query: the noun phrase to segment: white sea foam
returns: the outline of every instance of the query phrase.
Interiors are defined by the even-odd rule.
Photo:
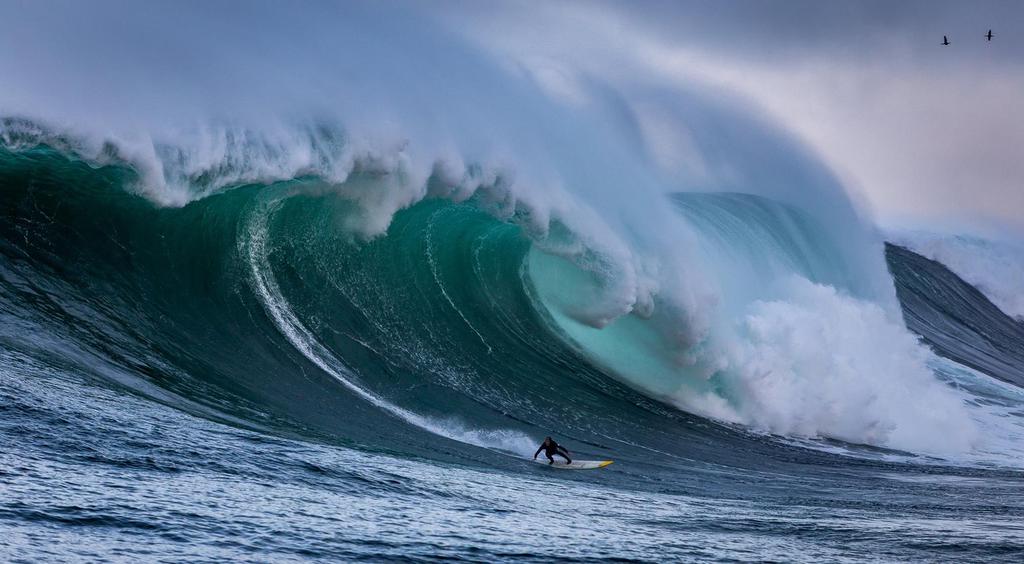
[[[740,336],[727,347],[728,365],[724,372],[727,387],[738,396],[733,409],[738,420],[778,434],[809,437],[826,436],[851,442],[933,454],[956,455],[972,451],[979,433],[961,394],[939,381],[927,365],[930,353],[896,320],[874,304],[840,294],[835,289],[795,277],[787,283],[787,298],[753,303],[740,328]]]

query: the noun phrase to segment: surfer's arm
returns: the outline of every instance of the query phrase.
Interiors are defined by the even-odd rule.
[[[533,457],[535,460],[543,448],[543,445],[541,445],[537,450],[533,456]]]
[[[569,451],[563,446],[559,445],[557,448],[557,450],[567,455],[569,454]]]

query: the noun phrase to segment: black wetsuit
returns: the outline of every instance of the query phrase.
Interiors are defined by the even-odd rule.
[[[551,440],[548,445],[542,444],[535,453],[534,458],[543,450],[550,463],[554,463],[553,455],[558,455],[564,457],[568,463],[571,463],[571,459],[569,458],[567,449],[557,444],[555,441]]]

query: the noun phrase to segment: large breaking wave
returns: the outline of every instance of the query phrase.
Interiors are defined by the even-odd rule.
[[[879,238],[837,181],[795,141],[740,102],[693,84],[692,89],[641,81],[613,83],[581,75],[571,101],[546,88],[529,69],[493,59],[458,35],[414,17],[385,18],[366,5],[321,22],[259,5],[239,20],[225,20],[219,34],[182,47],[200,60],[208,43],[246,36],[250,53],[234,59],[229,86],[219,71],[179,86],[157,72],[154,81],[181,96],[139,91],[141,82],[120,81],[86,94],[68,86],[96,61],[42,76],[13,60],[0,68],[22,88],[1,99],[4,343],[57,356],[158,399],[246,424],[284,425],[293,430],[334,428],[346,440],[373,443],[394,418],[446,438],[522,454],[543,429],[585,428],[618,441],[643,434],[640,412],[675,417],[664,405],[759,431],[958,457],[986,448],[988,415],[929,366],[936,359],[904,328]],[[34,66],[66,67],[77,42],[108,25],[99,21],[27,53]],[[246,35],[254,18],[304,31],[284,44]],[[154,76],[125,46],[101,60],[129,77]],[[164,48],[143,33],[152,16],[128,13],[142,26],[131,36],[157,52]],[[266,69],[288,69],[287,80],[269,82]],[[245,90],[245,106],[232,107],[230,91]],[[189,29],[186,13],[161,14]],[[338,414],[338,387],[352,398]],[[301,55],[311,52],[331,54],[311,63]]]
[[[540,428],[624,426],[642,400],[627,388],[697,414],[795,437],[826,437],[926,453],[965,454],[976,446],[967,405],[927,369],[928,354],[883,307],[852,294],[846,263],[839,262],[816,222],[792,208],[757,197],[726,194],[679,194],[672,200],[702,246],[694,256],[706,276],[722,275],[721,292],[701,301],[703,321],[653,290],[648,305],[603,320],[605,293],[623,291],[603,257],[567,229],[539,234],[531,230],[529,214],[496,215],[487,188],[459,203],[443,197],[425,199],[389,217],[386,231],[369,239],[360,228],[370,210],[351,193],[372,187],[386,191],[391,180],[361,172],[339,184],[303,180],[234,188],[178,208],[161,208],[123,189],[138,179],[131,167],[93,167],[43,147],[4,154],[4,297],[8,346],[62,350],[102,376],[156,398],[217,417],[275,425],[267,418],[308,422],[317,397],[294,397],[298,379],[316,379],[316,386],[299,394],[336,395],[325,380],[336,381],[353,393],[356,429],[390,416],[446,438],[519,454],[527,453]],[[338,433],[362,441],[363,431],[345,428]],[[728,289],[737,288],[745,304],[731,303]],[[610,411],[617,423],[601,423]]]

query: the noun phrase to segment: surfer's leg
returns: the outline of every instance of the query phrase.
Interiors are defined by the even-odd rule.
[[[556,453],[557,455],[562,457],[566,460],[568,464],[571,464],[572,461],[571,460],[569,457],[562,453]]]
[[[545,453],[545,454],[549,461],[549,464],[553,464],[554,460],[551,454],[549,454]]]

